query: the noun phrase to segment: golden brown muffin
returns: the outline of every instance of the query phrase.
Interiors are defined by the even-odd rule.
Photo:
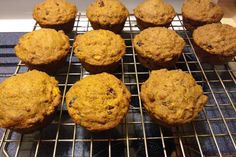
[[[29,133],[40,129],[49,123],[50,123],[57,107],[61,103],[61,98],[60,91],[58,87],[58,83],[53,76],[51,77],[45,73],[34,70],[33,71],[27,72],[23,74],[19,74],[11,77],[7,79],[0,84],[0,127],[9,129],[23,133]]]
[[[142,30],[147,28],[149,27],[153,27],[160,26],[169,27],[169,26],[176,15],[174,8],[169,4],[166,3],[162,0],[147,0],[137,6],[134,10],[134,14],[137,20],[138,27]]]
[[[87,129],[91,131],[101,131],[111,129],[117,126],[122,120],[125,116],[128,111],[131,94],[123,83],[113,75],[106,73],[102,73],[100,74],[88,76],[81,80],[75,83],[66,94],[66,102],[68,111],[71,117],[75,123],[79,124]]]
[[[38,4],[34,7],[33,13],[33,17],[39,24],[42,28],[52,28],[58,30],[62,30],[67,33],[71,32],[73,28],[77,12],[77,9],[75,5],[66,1],[67,0],[46,0]]]
[[[41,29],[28,33],[24,34],[19,40],[15,48],[16,55],[28,66],[32,69],[37,69],[43,71],[50,72],[54,72],[59,67],[63,65],[63,60],[64,62],[69,51],[70,46],[69,39],[64,33],[63,31],[57,31],[53,29]]]
[[[92,73],[109,72],[113,71],[114,70],[118,67],[120,59],[124,56],[126,48],[124,40],[118,35],[117,35],[110,31],[106,30],[93,30],[82,35],[78,35],[74,43],[74,50],[75,54],[79,59],[82,64],[86,70]]]
[[[223,64],[227,62],[232,60],[235,55],[236,57],[236,28],[226,24],[207,24],[207,25],[199,27],[193,32],[193,36],[195,52],[196,52],[200,60],[203,62],[209,63],[214,65],[215,64]]]
[[[169,126],[176,125],[184,124],[194,119],[203,108],[206,103],[207,103],[208,97],[203,94],[203,91],[201,86],[197,84],[193,77],[191,75],[180,70],[173,70],[169,71],[165,69],[161,69],[163,70],[152,71],[149,78],[141,87],[141,97],[143,104],[145,108],[151,116],[161,124]]]
[[[210,0],[185,0],[185,1],[182,8],[182,12],[184,25],[186,29],[192,31],[198,27],[201,26],[206,25],[204,24],[216,23],[220,22],[224,14],[223,11],[220,6],[214,3]]]
[[[182,51],[185,45],[185,41],[174,31],[163,27],[157,27],[153,28],[150,28],[146,29],[139,34],[135,36],[133,44],[136,51],[138,55],[138,58],[141,64],[142,64],[146,67],[153,70],[155,69],[166,68],[172,68],[182,53]]]
[[[118,33],[122,31],[126,20],[129,14],[129,13],[126,7],[118,0],[95,0],[94,2],[89,5],[87,9],[86,14],[93,28],[93,29],[97,30],[98,29],[103,29],[112,31],[116,33]]]

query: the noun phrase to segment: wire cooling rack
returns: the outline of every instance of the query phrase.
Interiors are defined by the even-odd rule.
[[[236,71],[230,69],[228,65],[213,66],[200,63],[195,54],[192,44],[192,38],[190,33],[183,28],[181,15],[176,16],[170,27],[185,39],[187,44],[182,55],[176,65],[176,67],[192,74],[197,81],[203,88],[209,99],[208,103],[198,117],[190,123],[182,126],[166,128],[154,123],[143,108],[139,95],[140,91],[140,85],[149,77],[149,71],[138,62],[132,43],[134,36],[140,32],[136,24],[134,16],[130,15],[125,24],[125,28],[121,35],[125,40],[127,47],[126,53],[120,64],[119,68],[114,74],[126,84],[132,95],[131,107],[126,117],[121,124],[112,130],[98,133],[92,133],[73,123],[68,114],[65,105],[65,94],[74,83],[89,74],[81,65],[79,61],[74,56],[72,47],[67,59],[67,63],[55,76],[58,81],[63,97],[62,104],[58,109],[54,121],[47,127],[41,130],[31,134],[21,134],[3,129],[0,130],[0,145],[1,151],[0,156],[18,156],[22,157],[35,156],[44,157],[51,156],[55,157],[60,156],[67,157],[71,156],[82,157],[140,157],[196,157],[200,156],[205,157],[216,157],[220,156],[229,157],[236,157],[236,80],[234,75]],[[14,44],[0,44],[0,81],[14,74],[26,72],[28,68],[18,60],[14,54]],[[92,29],[85,14],[79,14],[76,20],[74,30],[70,35],[71,46],[77,34],[82,34]],[[33,30],[40,28],[36,23]],[[231,64],[236,64],[233,60]],[[14,68],[15,72],[11,72]]]

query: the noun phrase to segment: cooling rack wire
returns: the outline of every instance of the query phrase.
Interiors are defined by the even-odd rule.
[[[181,69],[192,74],[197,81],[203,88],[205,93],[209,98],[208,103],[198,117],[190,123],[182,126],[168,128],[159,126],[152,121],[143,107],[139,96],[140,90],[140,85],[149,77],[149,71],[138,62],[132,43],[134,36],[140,32],[136,24],[134,16],[130,15],[126,21],[124,30],[121,34],[127,46],[126,54],[120,63],[118,70],[114,72],[114,75],[121,79],[132,93],[131,107],[126,117],[120,125],[112,130],[99,133],[92,133],[87,131],[79,126],[74,124],[69,117],[65,104],[65,94],[68,90],[76,81],[89,75],[74,56],[72,46],[67,59],[67,63],[55,76],[59,82],[59,86],[63,96],[62,103],[58,109],[56,115],[55,120],[46,128],[31,134],[21,134],[3,129],[0,130],[0,147],[1,151],[0,156],[21,157],[35,156],[44,157],[51,156],[56,157],[60,156],[67,157],[71,156],[82,157],[148,157],[196,157],[200,156],[205,157],[236,157],[236,109],[235,105],[236,101],[236,81],[235,76],[236,70],[233,70],[227,65],[212,66],[207,64],[202,64],[196,56],[192,44],[192,38],[190,33],[183,28],[182,21],[182,15],[178,14],[175,18],[170,27],[185,39],[186,46],[182,55],[176,65],[176,69]],[[17,59],[14,53],[14,49],[15,43],[10,45],[0,45],[0,60],[5,60],[0,65],[3,69],[15,69],[15,73],[2,72],[0,69],[0,81],[12,75],[28,71],[28,68]],[[90,24],[84,13],[80,13],[76,19],[73,33],[70,34],[70,43],[73,44],[75,36],[86,32],[93,29]],[[41,28],[36,23],[33,30]],[[234,60],[229,64],[235,64]]]

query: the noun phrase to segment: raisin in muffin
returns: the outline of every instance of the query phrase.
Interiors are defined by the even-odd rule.
[[[101,131],[111,129],[117,126],[125,116],[128,111],[131,94],[123,83],[113,75],[106,73],[102,73],[100,74],[88,76],[81,80],[75,83],[70,89],[66,95],[66,102],[68,111],[70,115],[74,122],[91,131]]]
[[[174,8],[169,4],[166,3],[162,0],[147,0],[137,6],[134,10],[134,14],[137,20],[138,27],[142,30],[146,28],[151,27],[160,26],[169,27],[169,26],[176,15]]]
[[[46,0],[38,4],[34,7],[33,13],[33,17],[39,24],[42,28],[52,28],[58,30],[62,30],[67,33],[71,32],[73,28],[77,12],[77,9],[75,5],[66,1],[67,0]]]
[[[163,70],[152,71],[148,80],[142,84],[141,89],[141,98],[143,102],[144,107],[148,112],[155,120],[161,124],[168,126],[172,126],[177,125],[184,124],[194,119],[203,108],[206,103],[207,103],[208,97],[203,94],[203,90],[201,86],[197,84],[193,77],[191,75],[180,70],[173,70],[169,71],[165,69],[161,69]]]
[[[58,83],[54,77],[49,77],[46,73],[33,70],[34,71],[27,72],[23,74],[19,74],[11,77],[3,81],[0,85],[0,127],[9,129],[23,133],[29,133],[37,130],[45,126],[52,121],[55,111],[61,101],[60,91],[58,87]]]
[[[135,36],[134,41],[134,47],[137,53],[140,63],[151,70],[163,68],[172,68],[182,53],[182,51],[185,45],[185,41],[174,31],[163,27],[152,27],[154,28],[150,28],[146,29],[139,34]]]
[[[30,69],[37,69],[41,71],[50,72],[55,72],[64,63],[70,48],[69,38],[65,35],[63,31],[57,31],[53,29],[41,29],[28,33],[24,34],[19,40],[16,46],[15,45],[15,50],[17,57],[21,59]]]
[[[204,62],[212,64],[223,64],[227,62],[232,60],[235,55],[236,57],[236,28],[226,24],[207,24],[207,25],[199,27],[195,30],[194,29],[193,35],[194,45],[195,51],[201,61]]]
[[[92,30],[94,31],[86,32],[85,34],[77,36],[74,45],[74,50],[75,54],[79,59],[83,66],[86,70],[92,73],[109,72],[111,72],[117,68],[119,64],[120,59],[124,56],[126,48],[124,40],[118,35],[117,35],[110,31],[106,30]]]
[[[89,5],[87,9],[86,14],[93,28],[93,29],[97,30],[98,29],[103,29],[112,31],[116,33],[118,33],[122,31],[126,20],[129,14],[127,8],[118,0],[95,0],[94,2]]]
[[[222,8],[218,5],[214,3],[210,0],[185,0],[185,1],[182,8],[183,22],[186,29],[192,31],[198,27],[201,26],[206,25],[204,24],[216,23],[220,22],[224,14]]]

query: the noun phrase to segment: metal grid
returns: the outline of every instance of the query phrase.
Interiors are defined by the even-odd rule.
[[[107,156],[110,157],[143,157],[166,156],[191,157],[199,156],[214,157],[223,156],[231,157],[236,156],[236,80],[234,74],[236,71],[230,69],[228,65],[214,66],[200,63],[195,54],[192,44],[192,38],[190,33],[183,28],[181,15],[177,15],[169,28],[174,30],[184,38],[187,44],[182,55],[176,65],[176,67],[192,74],[197,81],[204,89],[205,93],[209,98],[208,103],[198,117],[190,123],[182,126],[166,128],[158,125],[153,122],[143,108],[139,95],[140,91],[140,85],[149,77],[149,71],[138,62],[132,43],[134,36],[140,32],[136,25],[134,16],[130,15],[125,24],[125,28],[121,35],[125,40],[127,47],[127,51],[124,57],[121,61],[119,69],[113,74],[121,79],[132,93],[131,107],[126,117],[120,125],[112,130],[99,133],[92,133],[87,131],[79,126],[74,124],[69,117],[65,105],[65,94],[72,85],[78,80],[89,75],[74,56],[72,47],[65,66],[55,75],[63,95],[62,103],[58,109],[55,120],[46,128],[40,131],[30,134],[20,134],[9,130],[1,129],[0,134],[0,145],[1,151],[0,156],[20,156],[24,157],[29,156],[54,156],[101,157]],[[85,14],[79,14],[75,23],[74,32],[70,34],[71,46],[77,34],[82,34],[92,29]],[[13,63],[0,63],[1,68],[16,68],[15,74],[24,72],[28,70],[26,66],[20,62],[13,61]],[[0,56],[6,60],[16,56],[3,53],[8,49],[13,52],[14,45],[0,45]],[[0,73],[0,81],[12,75],[12,73]],[[34,30],[40,28],[36,23]]]

